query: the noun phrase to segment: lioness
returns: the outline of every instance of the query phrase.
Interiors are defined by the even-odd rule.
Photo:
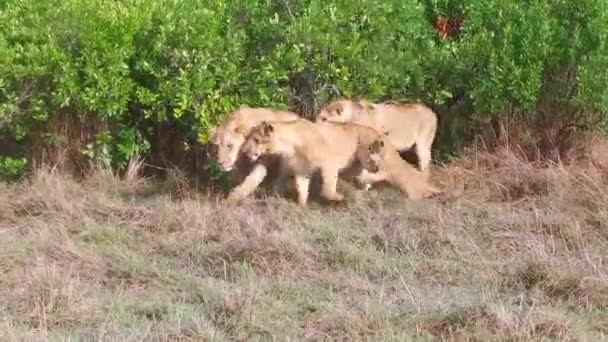
[[[381,103],[377,104],[366,101],[360,101],[343,99],[331,103],[324,107],[316,117],[316,121],[345,122],[352,122],[371,127],[380,132],[388,132],[392,143],[400,153],[411,149],[415,144],[418,160],[418,167],[420,171],[426,170],[431,161],[431,149],[437,129],[438,120],[436,114],[429,108],[420,104]]]
[[[385,181],[389,183],[403,192],[411,199],[416,199],[425,198],[441,192],[441,191],[429,183],[429,175],[428,171],[419,171],[401,158],[393,145],[387,138],[375,140],[368,146],[367,153],[363,154],[360,160],[363,165],[362,173],[358,177],[361,182],[368,184],[373,184],[378,182]],[[368,172],[369,169],[373,173]]]
[[[252,130],[242,148],[242,152],[247,155],[250,160],[254,161],[262,156],[270,154],[282,157],[294,175],[299,205],[303,206],[307,203],[311,176],[315,171],[320,170],[322,181],[321,195],[331,201],[342,201],[344,196],[336,190],[338,175],[341,171],[354,167],[361,151],[374,141],[381,138],[381,134],[369,127],[350,123],[315,123],[305,120],[299,120],[290,122],[264,122]]]
[[[211,140],[215,150],[215,156],[221,169],[226,172],[232,172],[234,178],[240,184],[232,190],[228,196],[228,201],[232,202],[241,200],[250,195],[266,177],[269,170],[276,170],[277,174],[273,186],[275,190],[279,190],[284,185],[288,171],[280,158],[269,157],[252,164],[247,158],[243,158],[240,150],[250,130],[261,122],[270,121],[285,122],[289,121],[300,120],[299,116],[292,112],[262,108],[242,107],[231,114],[223,124],[219,127],[212,129],[211,134]]]

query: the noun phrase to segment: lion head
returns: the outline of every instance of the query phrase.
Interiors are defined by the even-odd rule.
[[[373,110],[373,108],[371,104],[365,101],[355,100],[337,100],[329,104],[322,109],[317,116],[315,122],[349,122],[353,121],[355,114],[360,113],[358,112]]]
[[[265,154],[272,154],[275,150],[275,130],[273,124],[266,122],[262,122],[261,124],[253,128],[247,138],[241,150],[251,161],[256,161],[261,156]]]
[[[211,135],[211,140],[213,149],[213,153],[220,167],[224,171],[228,171],[232,170],[239,156],[240,149],[245,140],[245,136],[244,135],[239,127],[233,128],[219,127],[212,130]]]

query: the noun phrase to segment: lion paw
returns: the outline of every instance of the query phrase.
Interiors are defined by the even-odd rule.
[[[344,199],[344,195],[340,193],[336,192],[337,193],[329,194],[328,194],[324,197],[327,197],[325,198],[331,201],[338,201],[336,202],[343,201]]]
[[[237,191],[232,191],[234,192],[230,192],[226,199],[227,202],[232,204],[241,202],[242,201],[245,199],[245,196],[241,193]]]

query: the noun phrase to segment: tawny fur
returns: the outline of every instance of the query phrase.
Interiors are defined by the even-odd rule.
[[[329,121],[334,122],[351,122],[371,127],[379,132],[388,133],[390,140],[399,152],[411,149],[415,144],[419,163],[418,168],[422,171],[426,170],[431,162],[431,149],[436,134],[438,121],[437,116],[430,108],[421,104],[379,103],[373,103],[363,100],[359,101],[346,99],[342,99],[331,103],[324,107],[318,114],[316,118],[317,122]]]
[[[308,198],[311,175],[319,169],[323,182],[321,191],[324,198],[333,201],[342,201],[344,197],[336,188],[339,173],[344,170],[353,167],[353,163],[357,162],[359,154],[372,142],[380,138],[381,134],[369,127],[350,123],[314,123],[304,120],[288,122],[266,122],[253,129],[241,151],[254,161],[265,155],[276,155],[284,158],[286,164],[294,175],[299,204],[305,206]]]

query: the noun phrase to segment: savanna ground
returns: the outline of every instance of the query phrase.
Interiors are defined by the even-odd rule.
[[[179,180],[160,183],[135,176],[135,171],[122,178],[100,171],[80,183],[51,170],[40,169],[28,180],[0,186],[0,340],[172,340],[363,339],[386,340],[432,339],[525,340],[546,338],[560,340],[599,340],[608,334],[608,166],[605,150],[600,149],[577,164],[544,166],[521,160],[514,152],[473,153],[444,167],[435,166],[433,180],[454,194],[417,202],[404,201],[391,189],[373,191],[368,195],[352,194],[347,206],[328,207],[313,203],[308,209],[300,209],[291,201],[271,196],[231,207],[219,198],[189,189]]]

